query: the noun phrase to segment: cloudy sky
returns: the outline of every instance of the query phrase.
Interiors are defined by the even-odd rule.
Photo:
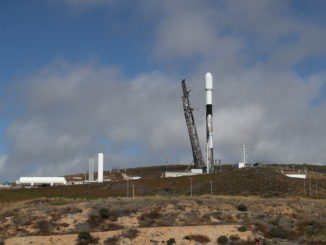
[[[246,142],[249,158],[255,161],[326,164],[326,72],[326,5],[325,1],[287,0],[137,0],[133,1],[121,0],[3,0],[0,4],[0,135],[0,181],[13,180],[21,176],[54,176],[86,171],[88,159],[96,156],[97,152],[105,152],[105,169],[165,164],[166,159],[172,164],[182,163],[187,164],[193,161],[181,101],[181,79],[186,77],[192,100],[202,148],[205,149],[204,73],[210,71],[214,78],[214,157],[228,163],[235,163],[241,159],[241,144]]]

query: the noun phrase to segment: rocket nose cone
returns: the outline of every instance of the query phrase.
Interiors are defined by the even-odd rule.
[[[212,74],[208,72],[208,73],[205,74],[205,89],[213,89],[213,79]]]

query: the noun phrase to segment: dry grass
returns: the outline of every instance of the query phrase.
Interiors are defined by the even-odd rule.
[[[255,235],[261,234],[269,239],[275,238],[293,242],[306,240],[307,245],[311,240],[324,241],[326,234],[326,203],[322,200],[315,200],[303,198],[279,198],[267,199],[255,196],[246,197],[206,196],[190,198],[186,197],[180,198],[165,198],[157,197],[126,199],[107,199],[84,201],[71,201],[63,199],[64,203],[59,205],[53,205],[54,199],[34,200],[19,204],[21,209],[14,205],[13,209],[8,208],[0,213],[0,238],[20,235],[43,234],[63,234],[83,232],[121,230],[125,227],[130,226],[127,222],[132,221],[133,228],[125,229],[119,239],[126,238],[133,239],[137,238],[139,227],[149,227],[199,225],[204,225],[232,223],[237,224],[234,235],[238,235],[243,239],[244,234],[251,232]],[[106,207],[108,216],[103,218],[98,211]],[[241,202],[248,208],[246,212],[239,211],[238,207]],[[231,241],[235,244],[252,244],[251,241],[240,241]],[[236,230],[241,226],[245,226],[249,230],[245,233]]]

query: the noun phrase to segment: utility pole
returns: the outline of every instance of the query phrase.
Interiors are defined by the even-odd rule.
[[[304,180],[304,196],[306,196],[305,181],[305,177]]]
[[[316,191],[315,189],[316,196],[317,198],[318,192],[318,188],[317,181],[317,177],[316,180]]]
[[[311,198],[312,193],[311,184],[311,175],[309,179],[310,187],[309,195]]]
[[[213,180],[211,180],[210,183],[211,184],[210,187],[211,197],[213,194]]]
[[[192,179],[194,178],[190,177],[191,186],[190,187],[190,192],[191,198],[193,194],[192,185]]]
[[[126,181],[127,185],[126,192],[126,196],[129,197],[129,183],[128,178]]]

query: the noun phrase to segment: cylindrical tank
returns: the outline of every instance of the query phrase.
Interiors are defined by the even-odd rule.
[[[103,182],[103,170],[104,154],[102,153],[98,153],[98,182]]]

